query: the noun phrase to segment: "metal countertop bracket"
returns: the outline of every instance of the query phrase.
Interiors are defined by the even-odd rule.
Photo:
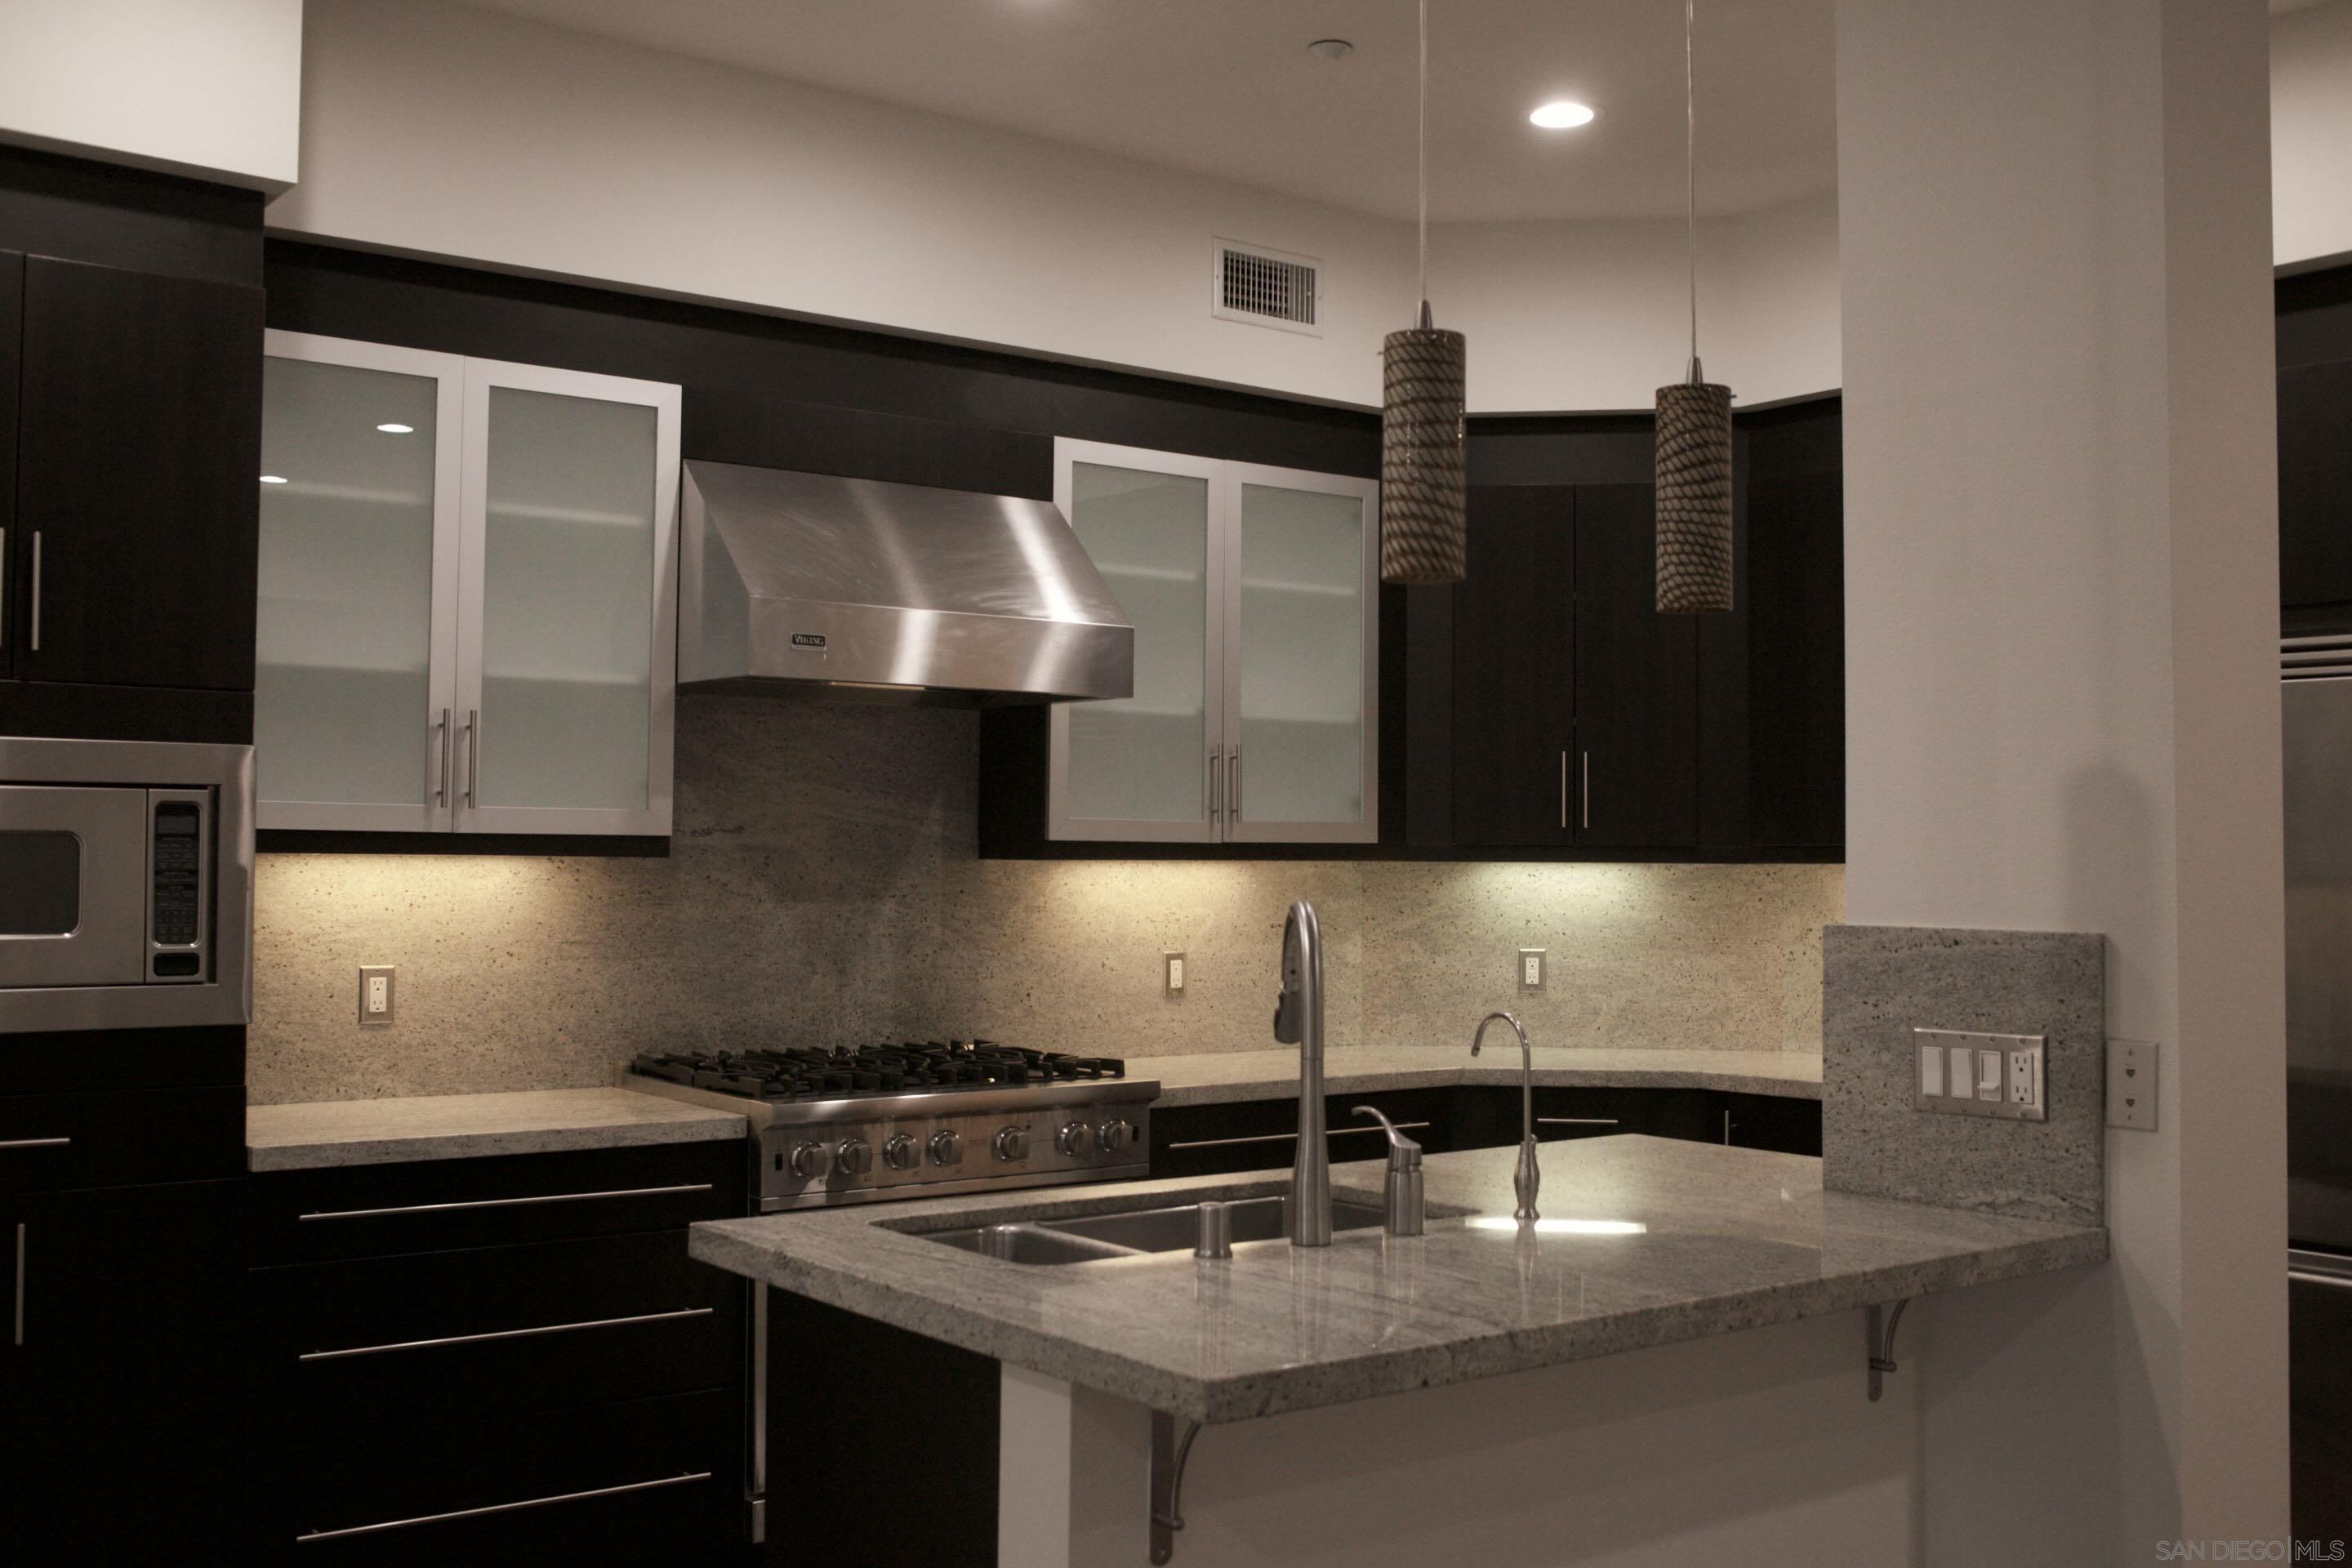
[[[1194,1440],[1202,1429],[1200,1423],[1179,1418],[1166,1412],[1152,1412],[1150,1560],[1154,1564],[1167,1564],[1172,1558],[1175,1532],[1185,1527],[1181,1511],[1181,1491],[1184,1469]]]
[[[1866,1363],[1868,1370],[1868,1399],[1874,1403],[1882,1398],[1884,1375],[1900,1370],[1894,1357],[1895,1337],[1904,1312],[1911,1301],[1906,1299],[1894,1304],[1890,1310],[1874,1304],[1866,1309]]]

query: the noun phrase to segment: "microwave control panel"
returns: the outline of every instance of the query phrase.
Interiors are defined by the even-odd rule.
[[[207,799],[204,791],[150,791],[149,979],[162,982],[201,980],[209,886],[205,862]]]

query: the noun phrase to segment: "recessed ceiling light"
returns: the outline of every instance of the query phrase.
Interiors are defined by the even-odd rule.
[[[266,484],[283,484],[289,482],[284,477],[272,474],[265,474],[260,476],[260,482]]]
[[[1348,40],[1338,38],[1325,38],[1313,41],[1307,47],[1308,52],[1318,59],[1328,62],[1341,60],[1351,53],[1354,46]]]
[[[376,429],[381,432],[389,434],[403,435],[413,433],[414,426],[399,423],[385,423],[377,425]]]
[[[1574,128],[1591,123],[1597,118],[1599,111],[1591,106],[1573,100],[1561,100],[1545,103],[1532,111],[1529,116],[1530,121],[1537,126],[1550,129]]]

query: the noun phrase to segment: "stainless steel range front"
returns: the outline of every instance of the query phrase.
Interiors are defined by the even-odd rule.
[[[846,1048],[644,1053],[620,1067],[616,1081],[624,1088],[737,1112],[750,1124],[753,1212],[769,1213],[840,1205],[1145,1176],[1149,1173],[1150,1113],[1160,1085],[1126,1079],[1123,1061],[1013,1048],[977,1040]],[[748,1505],[751,1539],[764,1542],[771,1355],[767,1289],[751,1289]]]
[[[736,1111],[747,1117],[757,1146],[754,1186],[759,1212],[1147,1175],[1150,1117],[1158,1083],[1127,1079],[1121,1061],[1014,1049],[977,1041],[834,1050],[775,1050],[736,1053],[646,1053],[621,1068],[618,1082],[632,1089]]]

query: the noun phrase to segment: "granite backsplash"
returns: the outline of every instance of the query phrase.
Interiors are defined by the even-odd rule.
[[[1328,1041],[1459,1048],[1484,1008],[1514,1007],[1540,1045],[1820,1049],[1822,928],[1843,919],[1843,868],[1821,866],[1056,861],[980,861],[974,853],[977,718],[969,712],[838,708],[693,696],[678,703],[676,830],[667,858],[265,854],[257,876],[255,1005],[247,1077],[255,1103],[593,1085],[638,1048],[978,1035],[1045,1048],[1127,1056],[1266,1047],[1280,923],[1291,899],[1314,900],[1327,938]],[[383,1029],[356,1026],[357,966],[398,965],[397,1023]],[[1512,958],[1521,945],[1549,950],[1548,989],[1518,993]],[[1160,952],[1185,950],[1191,983],[1181,1000],[1162,994]]]

